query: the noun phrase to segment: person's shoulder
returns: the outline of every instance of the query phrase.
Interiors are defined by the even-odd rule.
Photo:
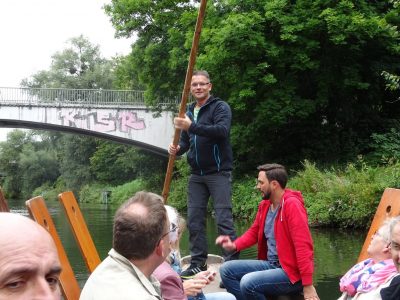
[[[283,197],[285,201],[285,204],[294,203],[299,203],[304,204],[304,200],[301,192],[299,191],[286,188],[284,192],[284,196]]]
[[[390,299],[400,299],[400,274],[399,274],[395,276],[389,281],[389,285],[381,290],[381,296],[383,300]],[[391,298],[391,296],[395,296],[399,297],[399,298]]]
[[[211,101],[212,101],[217,105],[225,106],[230,107],[228,103],[228,102],[225,101],[220,98],[215,96],[211,96],[210,99],[211,97]]]
[[[220,98],[211,96],[208,103],[211,111],[214,113],[221,115],[231,116],[232,113],[229,104],[225,101],[221,100]]]
[[[162,281],[166,278],[171,277],[179,277],[179,275],[174,271],[170,265],[170,264],[165,261],[162,264],[157,267],[153,273],[153,276],[158,279],[156,280]]]
[[[263,200],[265,199],[261,200],[259,204],[258,205],[258,212],[262,212],[266,210],[270,205],[270,201],[268,200]]]

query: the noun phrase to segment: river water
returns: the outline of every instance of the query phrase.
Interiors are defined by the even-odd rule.
[[[312,233],[315,251],[315,267],[314,282],[321,300],[333,300],[338,298],[340,294],[338,287],[339,278],[356,262],[367,232],[335,229],[325,229],[313,228]],[[116,208],[112,205],[86,204],[81,203],[80,206],[88,227],[100,256],[101,260],[106,257],[112,243],[112,225],[114,213]],[[70,229],[69,224],[57,200],[52,201],[46,201],[47,205],[77,278],[82,287],[88,276],[85,265]],[[209,253],[212,253],[221,255],[220,249],[214,243],[216,236],[216,226],[213,218],[209,217],[207,221],[208,225],[207,232],[209,247]],[[11,211],[20,213],[27,216],[28,214],[23,201],[15,200],[9,200],[9,206]],[[239,235],[245,231],[251,224],[247,221],[241,221],[235,220],[236,230]],[[181,246],[182,256],[189,255],[187,230],[182,237]],[[256,247],[244,250],[241,254],[241,258],[245,258],[252,259],[256,257]]]

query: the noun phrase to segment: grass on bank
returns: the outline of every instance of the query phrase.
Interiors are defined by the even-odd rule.
[[[296,173],[291,175],[288,183],[288,187],[302,192],[308,212],[310,223],[314,226],[341,227],[347,227],[362,228],[370,224],[385,188],[400,188],[400,164],[396,163],[383,166],[370,167],[360,159],[356,164],[352,163],[343,168],[318,169],[315,164],[308,161],[303,162],[304,168]],[[233,183],[233,210],[235,217],[243,219],[253,219],[260,201],[260,193],[255,189],[257,170],[253,176],[248,176],[243,178],[235,179]],[[186,211],[186,204],[187,170],[183,170],[185,175],[173,181],[169,199],[169,203],[182,211]],[[186,166],[178,165],[178,170]]]
[[[369,227],[383,193],[386,188],[400,188],[400,163],[384,166],[371,167],[360,161],[358,165],[353,164],[349,164],[342,170],[333,168],[326,170],[320,170],[313,164],[307,161],[304,164],[304,170],[298,172],[289,182],[289,186],[295,189],[302,191],[305,201],[309,216],[309,220],[311,224],[319,226],[348,227],[362,228],[363,227]]]

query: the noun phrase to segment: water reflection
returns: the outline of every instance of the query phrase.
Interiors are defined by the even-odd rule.
[[[340,295],[338,287],[338,282],[340,278],[356,261],[364,240],[365,232],[333,229],[311,229],[315,247],[315,265],[316,271],[314,276],[314,280],[320,299],[327,300],[337,299]],[[112,244],[112,226],[115,207],[104,205],[81,204],[80,206],[88,227],[100,256],[102,260],[106,257],[109,250]],[[67,220],[58,202],[55,200],[46,202],[79,283],[82,287],[88,276],[85,264],[74,239]],[[216,246],[214,242],[216,237],[216,224],[211,216],[208,220],[207,233],[209,244],[209,252],[221,255],[220,248]],[[10,200],[9,206],[13,212],[28,215],[24,201]],[[252,259],[256,258],[256,246],[241,252],[241,258],[245,258]],[[185,232],[181,241],[182,255],[189,255],[187,230]],[[236,228],[239,235],[243,233],[249,226],[248,222],[235,220]]]

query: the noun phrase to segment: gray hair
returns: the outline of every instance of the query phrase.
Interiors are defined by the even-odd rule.
[[[390,242],[391,232],[391,225],[394,219],[395,218],[387,218],[379,228],[379,234],[382,238],[384,240],[387,242]]]
[[[390,223],[390,228],[389,237],[390,241],[392,239],[392,235],[394,227],[398,224],[400,223],[400,216],[398,216],[394,218],[389,219],[391,220]]]

